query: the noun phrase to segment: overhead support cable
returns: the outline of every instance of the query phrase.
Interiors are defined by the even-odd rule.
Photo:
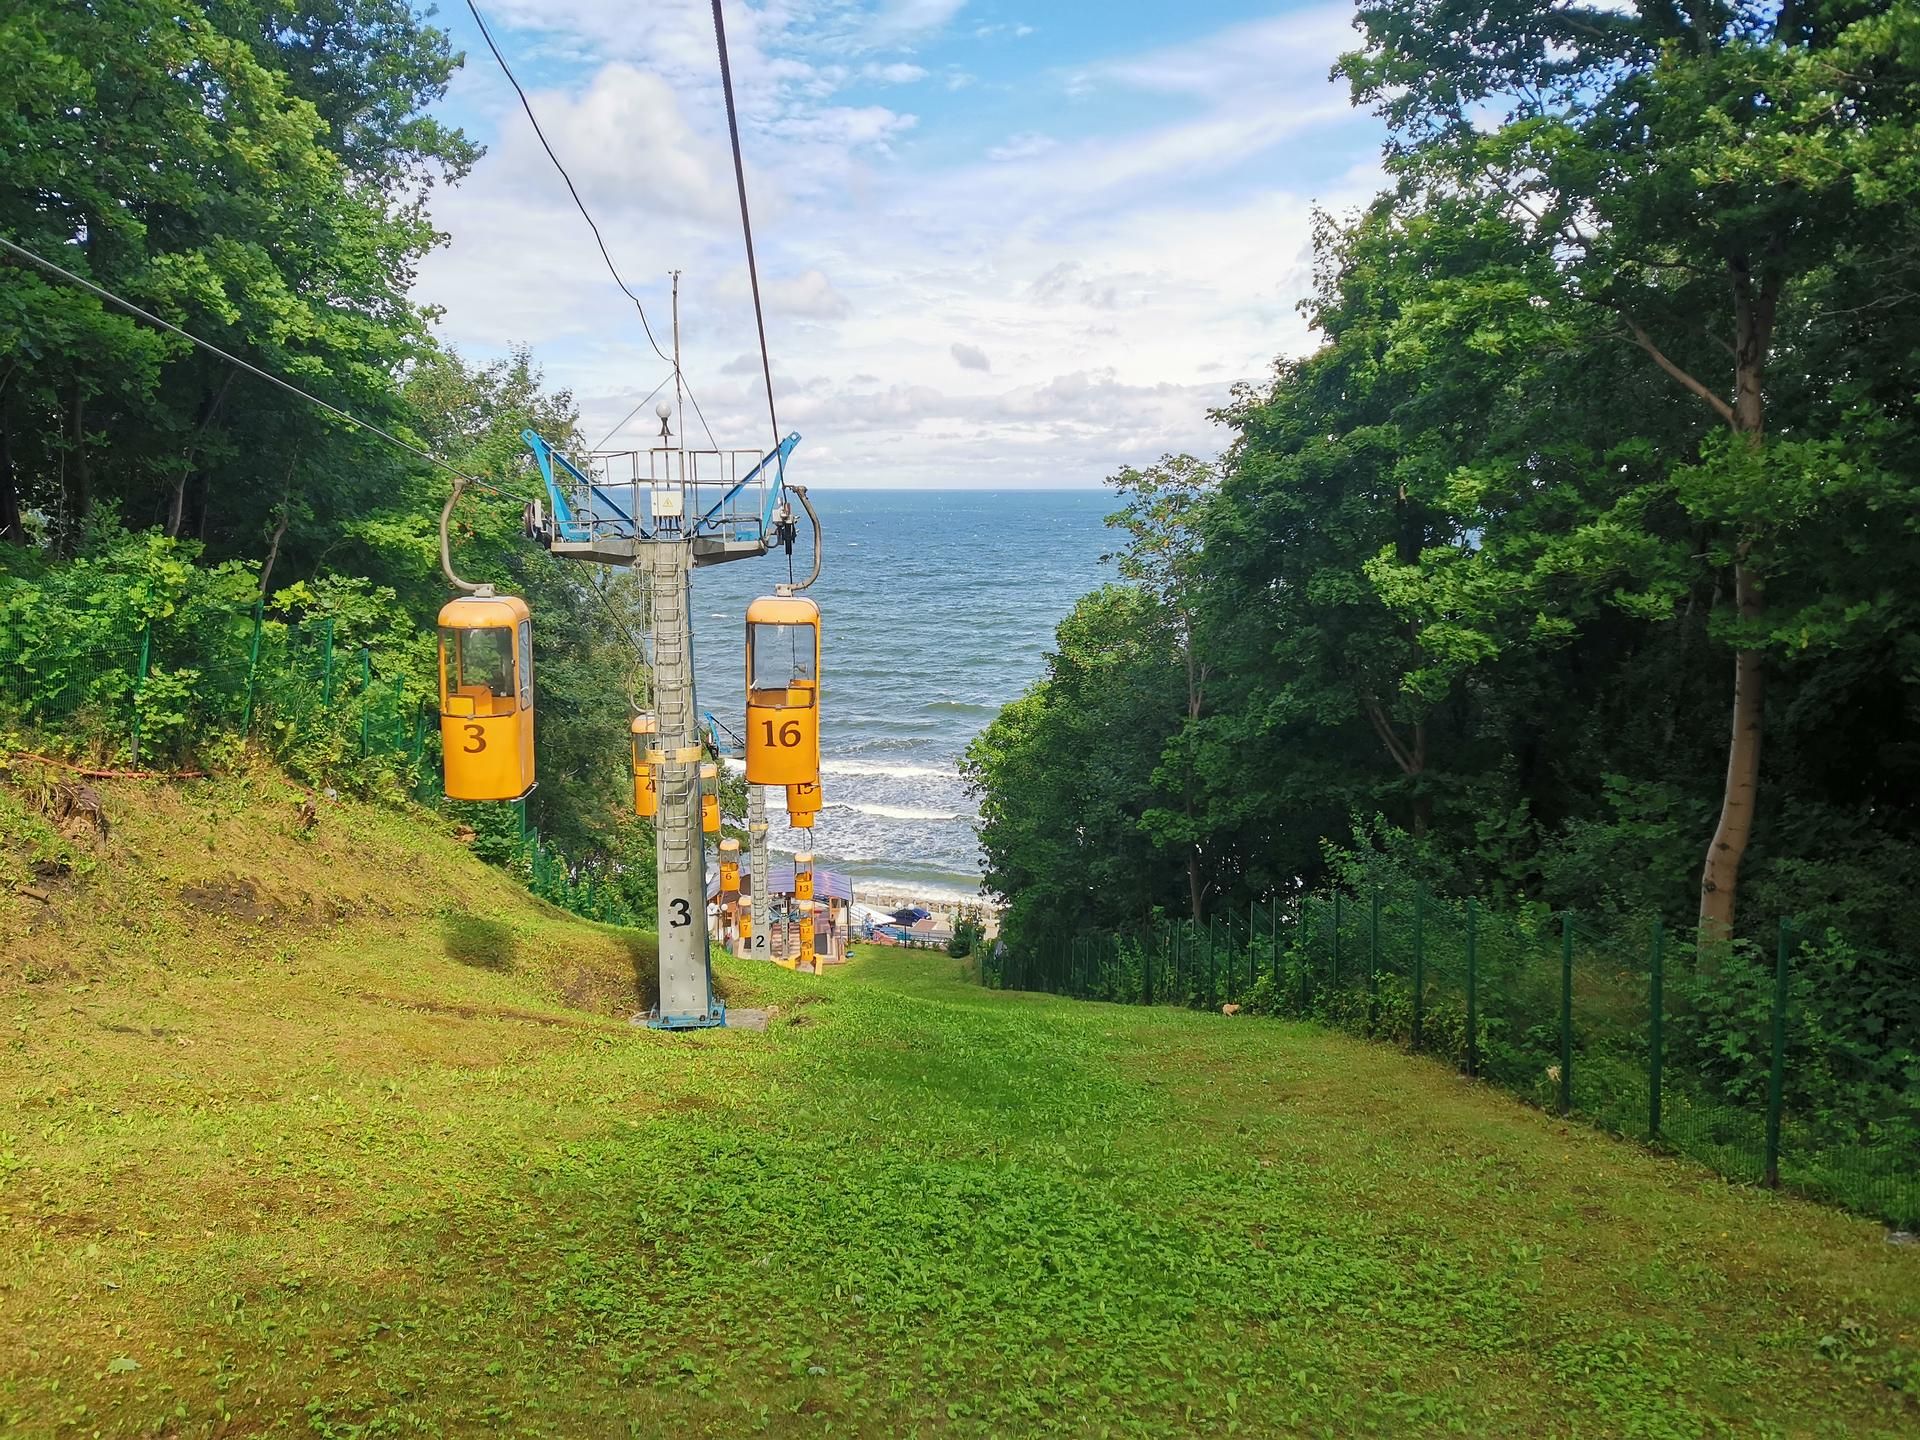
[[[645,396],[595,445],[591,449],[596,452],[602,450],[610,440],[634,418],[647,403],[651,400],[674,378],[670,373]]]
[[[777,413],[752,230],[736,104],[724,24],[722,0],[711,0],[723,93],[738,195],[744,240],[775,456],[779,456],[782,436]],[[795,582],[790,541],[787,546],[789,577],[787,593],[807,589],[819,575],[822,545],[817,517],[803,486],[786,486],[783,456],[779,461],[779,484],[797,493],[807,513],[813,534],[814,564],[806,582]]]
[[[448,473],[456,480],[525,504],[526,497],[465,472],[435,454],[341,408],[147,310],[100,285],[0,235],[0,248],[50,273],[84,289],[121,310],[177,336],[233,366],[247,372],[373,436]]]
[[[494,40],[474,0],[467,0],[467,6],[494,58],[515,92],[540,144],[564,182],[577,208],[589,226],[604,262],[616,284],[635,306],[650,345],[662,360],[674,363],[654,337],[641,300],[620,275],[597,225],[584,203],[568,172],[548,141],[524,91]]]
[[[722,8],[722,0],[712,0],[712,9],[726,112],[738,193],[745,247],[765,382],[773,446],[777,452],[782,436],[776,413],[760,288],[758,280],[736,107]]]

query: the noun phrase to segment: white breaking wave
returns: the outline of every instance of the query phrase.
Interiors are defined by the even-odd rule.
[[[847,810],[873,817],[906,820],[951,821],[963,818],[958,812],[937,811],[911,807],[836,801],[828,800],[826,810]]]
[[[881,762],[857,760],[838,760],[828,759],[822,761],[822,772],[828,774],[878,776],[893,778],[936,777],[957,778],[957,772],[950,767],[921,765],[892,765]]]

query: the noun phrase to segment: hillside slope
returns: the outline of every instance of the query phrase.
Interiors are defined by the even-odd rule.
[[[307,832],[297,789],[265,773],[201,786],[101,785],[111,839],[72,842],[86,874],[32,876],[32,854],[58,843],[15,788],[0,791],[7,885],[45,894],[1,899],[0,1432],[11,1434],[1164,1434],[1839,1435],[1911,1435],[1920,1424],[1920,1253],[1834,1212],[1751,1192],[1524,1108],[1434,1066],[1307,1027],[981,991],[943,956],[872,954],[822,981],[744,965],[722,972],[733,994],[780,1007],[768,1032],[656,1036],[629,1026],[652,960],[645,940],[549,911],[418,818],[322,800]]]

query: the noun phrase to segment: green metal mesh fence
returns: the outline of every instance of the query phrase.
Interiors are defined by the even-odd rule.
[[[1023,951],[996,949],[980,965],[984,984],[1126,1003],[1215,1008],[1224,1004],[1316,1022],[1438,1058],[1532,1103],[1696,1159],[1734,1180],[1791,1188],[1903,1226],[1920,1222],[1920,1089],[1912,1059],[1917,1037],[1878,1032],[1823,992],[1823,980],[1847,954],[1839,938],[1808,939],[1782,925],[1772,954],[1750,943],[1705,945],[1644,918],[1505,911],[1410,891],[1314,894],[1202,923],[1172,921],[1128,935],[1078,935]]]

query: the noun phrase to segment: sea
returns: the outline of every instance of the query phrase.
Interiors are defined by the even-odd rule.
[[[961,754],[1000,709],[1041,676],[1057,625],[1081,596],[1113,578],[1113,565],[1101,559],[1119,539],[1103,522],[1117,505],[1109,491],[845,490],[821,484],[808,492],[822,522],[822,575],[807,593],[822,610],[822,778],[824,807],[810,835],[787,824],[781,791],[769,789],[770,845],[776,855],[810,848],[818,865],[850,874],[856,892],[947,900],[974,896],[980,883],[976,806],[957,770]],[[748,602],[788,578],[786,560],[778,554],[698,570],[692,582],[698,705],[739,734],[744,710],[743,613]],[[794,570],[805,578],[811,542],[802,516]]]

